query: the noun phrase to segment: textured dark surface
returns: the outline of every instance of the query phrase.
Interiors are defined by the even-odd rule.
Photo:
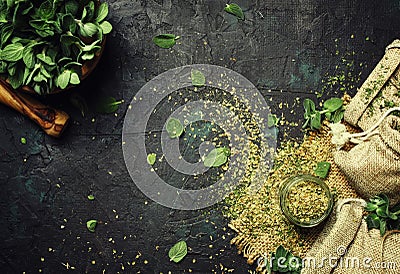
[[[0,180],[2,188],[0,199],[0,243],[0,273],[66,273],[72,265],[77,273],[189,273],[228,273],[223,268],[234,269],[233,273],[245,273],[251,268],[228,242],[235,234],[226,227],[226,221],[217,207],[194,212],[184,212],[167,209],[149,200],[135,187],[126,170],[121,147],[122,123],[127,106],[136,92],[153,77],[169,69],[188,64],[203,63],[224,66],[242,74],[257,86],[267,99],[273,112],[279,114],[284,113],[288,122],[300,122],[302,114],[301,100],[305,97],[316,98],[315,92],[320,91],[327,76],[352,71],[349,81],[360,73],[361,81],[368,75],[383,54],[385,46],[400,35],[400,2],[396,0],[342,0],[236,1],[245,11],[246,21],[240,21],[223,11],[226,2],[210,0],[183,1],[159,0],[118,0],[110,2],[110,18],[115,29],[109,37],[103,59],[93,74],[77,91],[85,97],[91,110],[84,118],[69,102],[68,94],[47,98],[49,102],[69,112],[73,120],[62,139],[57,140],[47,137],[30,121],[5,106],[0,106]],[[125,100],[115,115],[101,115],[93,111],[94,101],[105,94]],[[186,239],[190,248],[188,256],[179,264],[170,263],[167,254],[170,247],[179,239]],[[173,33],[182,37],[172,50],[158,49],[151,41],[153,36],[161,33]],[[280,139],[286,133],[292,137],[301,136],[300,127],[280,127]],[[101,222],[93,234],[86,230],[87,219],[97,219]],[[334,96],[338,91],[333,88],[325,91],[324,97]],[[20,144],[21,136],[27,139],[27,145]],[[92,202],[87,199],[89,193],[97,198]],[[351,94],[355,92],[354,88],[346,90]]]

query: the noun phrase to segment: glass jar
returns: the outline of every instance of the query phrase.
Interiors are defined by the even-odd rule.
[[[315,227],[324,221],[332,211],[334,202],[333,195],[324,181],[317,177],[309,175],[296,175],[285,180],[281,185],[279,190],[280,206],[283,213],[288,220],[295,225],[306,228]],[[311,218],[300,218],[298,214],[302,214],[301,209],[301,205],[303,202],[303,207],[318,211],[319,207],[320,202],[326,204],[326,210],[324,206],[320,209],[321,213]],[[297,215],[289,209],[291,208],[296,211],[300,208],[300,209]],[[313,187],[315,187],[315,192],[312,191]],[[307,183],[311,183],[308,188]],[[305,191],[301,191],[303,187]],[[313,198],[317,198],[314,201]]]

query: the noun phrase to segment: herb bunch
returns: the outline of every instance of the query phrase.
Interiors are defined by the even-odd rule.
[[[369,212],[368,216],[366,218],[367,225],[369,229],[376,228],[380,230],[380,235],[383,236],[387,230],[396,230],[400,229],[400,205],[395,206],[391,211],[389,208],[389,201],[388,197],[384,194],[379,195],[374,197],[370,199],[365,208],[365,210]]]
[[[0,0],[0,74],[2,79],[6,79],[15,90],[25,85],[30,86],[37,94],[45,94],[51,92],[54,88],[64,89],[69,85],[79,84],[82,77],[81,69],[84,62],[93,59],[100,48],[105,35],[111,32],[112,28],[111,24],[104,20],[108,14],[108,4],[89,0],[39,0],[35,1],[27,0]]]
[[[322,115],[325,115],[325,118],[334,123],[340,122],[344,118],[344,113],[343,100],[339,98],[331,98],[324,102],[323,106],[323,110],[320,111],[316,109],[315,103],[310,99],[306,98],[303,103],[304,109],[304,115],[305,123],[303,124],[303,128],[309,127],[313,130],[317,130],[321,128],[322,124]]]

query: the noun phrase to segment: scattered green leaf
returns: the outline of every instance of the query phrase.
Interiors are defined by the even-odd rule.
[[[184,128],[180,121],[181,120],[179,120],[175,118],[171,118],[167,121],[166,128],[166,129],[171,139],[172,138],[179,138],[182,134],[184,130]]]
[[[194,86],[200,87],[205,85],[206,80],[204,75],[201,71],[193,69],[191,72],[191,78],[193,87]]]
[[[242,8],[238,5],[234,3],[230,3],[232,4],[227,4],[225,8],[223,9],[227,12],[234,15],[238,18],[242,20],[244,20],[244,14]]]
[[[92,195],[88,195],[87,199],[88,197],[88,200],[93,200],[96,198]]]
[[[22,144],[26,144],[27,142],[26,138],[22,137],[21,138],[20,140]]]
[[[268,119],[267,124],[268,128],[271,128],[278,125],[278,122],[279,120],[275,114],[268,114]]]
[[[206,157],[205,155],[204,162],[203,160],[205,166],[208,167],[218,167],[226,163],[230,154],[230,152],[229,148],[223,147],[219,147],[221,148],[216,148],[212,150],[211,151]]]
[[[320,177],[325,179],[327,176],[329,172],[331,165],[329,162],[318,162],[317,165],[316,169],[314,171],[316,175]]]
[[[169,254],[170,261],[174,261],[175,263],[179,263],[187,254],[187,245],[185,241],[180,241],[174,245],[169,251],[168,256]]]
[[[179,36],[175,36],[174,34],[162,34],[155,36],[153,39],[154,44],[162,48],[168,49],[172,47],[176,44],[176,40],[180,38]]]
[[[91,232],[95,232],[95,231],[97,224],[97,220],[90,220],[88,221],[87,221],[86,225],[88,230]]]
[[[121,105],[123,101],[118,101],[113,97],[104,97],[106,98],[101,99],[99,104],[98,105],[97,109],[99,113],[110,114],[110,113],[114,113],[118,110],[120,103]]]
[[[154,165],[154,164],[156,160],[156,155],[155,153],[151,153],[147,155],[147,160],[148,164],[153,165]]]
[[[302,262],[301,258],[293,255],[290,251],[285,249],[281,244],[276,250],[276,251],[271,253],[271,257],[272,261],[268,261],[266,265],[269,274],[272,270],[275,274],[281,273],[296,274],[300,274],[301,272],[302,266]]]

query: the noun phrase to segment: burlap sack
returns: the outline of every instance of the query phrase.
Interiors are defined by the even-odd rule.
[[[396,40],[387,47],[386,52],[384,56],[363,84],[346,108],[344,116],[345,121],[354,126],[357,126],[365,130],[369,129],[372,125],[376,123],[385,111],[394,106],[400,106],[400,40]]]
[[[367,225],[363,218],[363,208],[365,204],[364,200],[347,199],[349,200],[339,200],[337,208],[333,214],[304,260],[304,267],[301,274],[326,274],[330,273],[339,274],[370,274],[399,273],[400,263],[400,233],[388,233],[382,238],[377,229],[368,230]]]
[[[334,158],[335,162],[344,173],[354,188],[363,198],[367,199],[382,193],[386,194],[389,198],[392,206],[400,201],[400,118],[392,115],[386,118],[379,127],[378,134],[371,137],[367,140],[357,145],[348,152],[344,151],[338,151],[334,153]]]

